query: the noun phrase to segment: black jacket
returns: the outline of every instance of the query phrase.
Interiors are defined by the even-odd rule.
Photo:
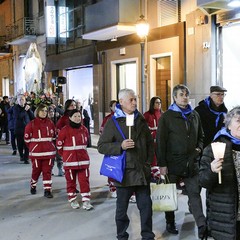
[[[14,127],[14,131],[15,135],[24,135],[24,131],[26,126],[30,121],[34,119],[34,115],[30,108],[27,112],[25,109],[25,105],[24,107],[22,107],[18,104],[13,107],[13,111]]]
[[[216,124],[217,115],[216,115],[210,111],[208,107],[205,103],[203,99],[195,109],[198,113],[200,117],[202,126],[204,133],[204,148],[213,141],[215,135],[223,126],[224,128],[224,116],[222,115],[221,114],[217,127]],[[227,113],[227,109],[223,103],[218,109],[218,111]]]
[[[116,182],[115,185],[124,187],[146,185],[150,183],[151,173],[151,169],[150,165],[153,160],[154,152],[153,140],[149,129],[146,121],[143,116],[139,113],[137,117],[134,122],[134,126],[131,129],[131,138],[135,143],[135,148],[126,150],[126,167],[124,177],[122,183]],[[114,122],[112,119],[109,119],[106,124],[98,142],[98,151],[103,154],[115,155],[119,155],[122,151],[121,144],[123,139]],[[117,120],[126,138],[128,138],[129,132],[129,127],[126,126],[126,118],[120,116]]]
[[[223,168],[221,172],[222,178],[222,184],[218,184],[218,174],[211,171],[210,163],[214,160],[211,145],[208,145],[204,150],[203,155],[200,162],[200,171],[199,173],[200,185],[208,190],[208,202],[209,206],[208,214],[209,224],[211,229],[211,233],[214,239],[221,240],[233,240],[240,239],[240,236],[236,236],[236,230],[238,199],[238,194],[236,173],[234,164],[233,159],[232,145],[231,141],[224,137],[219,137],[217,141],[226,143],[226,148],[224,157]]]
[[[201,125],[200,118],[197,112],[193,110],[188,117],[188,121],[184,120],[181,113],[170,110],[167,110],[161,117],[159,120],[157,132],[157,159],[159,167],[167,167],[169,174],[186,177],[191,176],[195,174],[194,163],[199,154],[196,150],[196,148],[203,149],[203,131]]]

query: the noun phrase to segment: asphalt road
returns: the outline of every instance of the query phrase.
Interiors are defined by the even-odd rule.
[[[110,198],[108,190],[106,178],[99,175],[99,169],[102,157],[95,148],[88,148],[91,160],[90,176],[93,210],[87,211],[80,209],[75,210],[71,208],[67,200],[67,196],[65,188],[65,177],[52,176],[53,184],[53,192],[54,198],[50,199],[43,197],[42,179],[40,177],[37,187],[37,195],[31,195],[29,185],[31,173],[31,164],[27,165],[20,162],[18,156],[12,156],[11,147],[0,143],[0,239],[3,240],[103,240],[112,240],[116,239],[116,231],[114,218],[115,212],[115,199]],[[165,230],[165,221],[164,214],[159,212],[154,212],[153,217],[153,230],[156,236],[155,239],[170,240],[184,239],[185,240],[193,240],[197,239],[197,228],[194,221],[193,216],[189,213],[187,205],[187,197],[178,193],[179,209],[176,213],[176,222],[179,229],[179,235],[170,235]],[[130,235],[129,240],[140,240],[140,223],[138,210],[135,203],[130,203],[128,212],[130,220],[130,224],[128,231]],[[53,172],[57,173],[56,165]],[[78,199],[81,205],[80,196]]]

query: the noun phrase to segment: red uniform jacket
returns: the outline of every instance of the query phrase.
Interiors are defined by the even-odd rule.
[[[26,144],[29,149],[29,155],[30,159],[51,159],[55,157],[56,153],[56,149],[54,144],[55,136],[55,128],[54,124],[50,119],[46,118],[43,119],[38,117],[33,120],[27,124],[25,128],[24,139]]]
[[[64,126],[69,125],[69,118],[68,114],[65,114],[57,121],[56,126],[58,133]]]
[[[63,165],[65,169],[84,169],[89,168],[90,160],[87,150],[87,145],[89,136],[87,128],[81,124],[80,128],[72,128],[72,127],[68,125],[61,129],[60,131],[57,139],[57,143],[56,143],[59,154],[63,157]]]
[[[114,114],[114,112],[111,112],[111,113],[104,117],[103,121],[101,125],[100,129],[99,133],[100,131],[100,134],[102,134],[104,127],[106,123]]]
[[[161,117],[161,111],[159,110],[155,110],[154,114],[149,113],[149,111],[145,112],[144,115],[144,116],[146,120],[150,130],[155,143],[156,139],[156,135],[159,118]]]

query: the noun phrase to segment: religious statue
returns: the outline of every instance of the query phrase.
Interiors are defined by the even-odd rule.
[[[35,92],[35,93],[41,90],[41,83],[42,71],[43,71],[42,67],[42,63],[40,55],[37,49],[37,47],[36,43],[31,43],[28,50],[26,55],[25,66],[25,74],[26,90],[29,92]]]

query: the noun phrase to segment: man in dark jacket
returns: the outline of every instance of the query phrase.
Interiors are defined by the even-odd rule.
[[[137,206],[140,212],[141,226],[141,231],[142,239],[147,240],[154,240],[154,234],[152,231],[152,202],[150,196],[151,163],[153,160],[154,151],[153,146],[153,141],[147,124],[143,116],[136,108],[137,107],[136,96],[133,90],[129,89],[121,89],[118,96],[119,100],[119,104],[117,104],[114,116],[126,138],[125,141],[117,128],[112,118],[108,120],[100,137],[98,144],[98,151],[103,154],[114,155],[119,155],[124,150],[126,150],[126,167],[122,183],[116,181],[115,184],[117,191],[116,214],[115,218],[117,229],[117,237],[119,240],[128,239],[130,235],[126,232],[129,225],[129,219],[127,215],[127,211],[130,197],[135,193],[136,197]],[[129,127],[126,126],[126,115],[133,115],[134,119],[134,125],[130,128],[131,134],[131,138],[129,138]]]
[[[200,193],[199,179],[198,158],[202,150],[203,144],[203,131],[201,125],[200,118],[197,112],[193,110],[189,104],[189,91],[187,87],[183,85],[178,85],[173,88],[173,98],[174,102],[164,114],[160,118],[157,131],[157,158],[160,169],[161,175],[168,175],[169,180],[171,183],[175,183],[181,178],[185,184],[191,210],[199,230],[199,237],[202,238],[206,230],[206,220],[203,213],[202,204]],[[178,230],[175,224],[175,217],[174,212],[166,212],[165,214],[167,226],[166,228],[169,233],[178,234]]]
[[[8,96],[3,96],[3,100],[0,104],[1,112],[1,117],[0,115],[1,121],[0,131],[1,131],[0,135],[2,138],[2,133],[5,133],[6,134],[5,137],[6,144],[9,144],[9,137],[8,120],[8,113],[7,115],[8,110],[10,107],[9,103],[9,99]]]
[[[17,145],[20,157],[20,161],[22,161],[26,164],[28,164],[29,151],[24,141],[24,131],[27,124],[33,119],[34,119],[34,115],[32,111],[31,110],[29,105],[26,105],[26,100],[24,95],[19,95],[17,98],[18,105],[17,103],[13,108],[14,129],[14,133],[16,137],[17,141]]]
[[[203,146],[204,148],[211,143],[215,135],[224,125],[224,117],[228,111],[224,103],[225,92],[227,92],[228,91],[224,88],[219,86],[211,86],[210,89],[210,96],[203,100],[199,102],[199,104],[195,109],[198,113],[201,119],[201,122],[204,133],[204,142]]]

